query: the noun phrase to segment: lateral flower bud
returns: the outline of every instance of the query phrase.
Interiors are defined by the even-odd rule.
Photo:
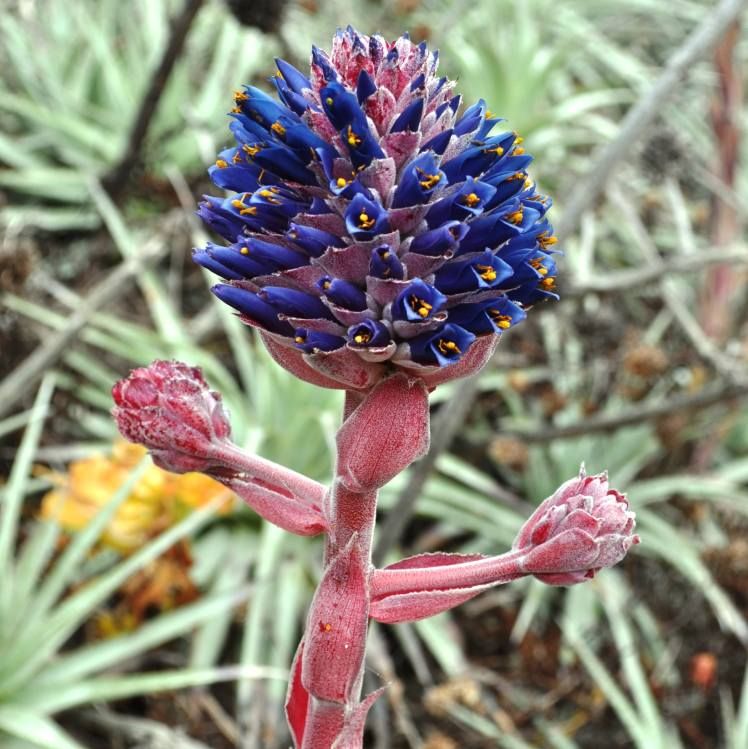
[[[190,471],[204,471],[214,463],[213,456],[215,447],[226,442],[230,434],[230,424],[219,394],[210,389],[200,370],[180,362],[158,360],[145,367],[136,369],[114,385],[112,392],[115,403],[113,414],[121,433],[127,440],[145,445],[149,450],[156,464],[166,470],[179,473]]]
[[[550,497],[546,499],[526,522],[514,542],[513,551],[523,552],[519,562],[521,569],[551,585],[570,585],[591,579],[599,569],[613,566],[622,560],[631,546],[639,543],[640,539],[635,533],[635,513],[630,510],[628,499],[617,490],[609,488],[607,473],[587,477],[582,466],[579,476],[566,482]]]
[[[337,439],[339,462],[338,471],[345,486],[351,490],[361,492],[380,488],[426,452],[429,444],[429,413],[427,389],[421,381],[398,374],[378,383],[345,421],[338,432]]]

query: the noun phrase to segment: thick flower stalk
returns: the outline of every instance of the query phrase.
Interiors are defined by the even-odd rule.
[[[133,372],[114,387],[115,417],[125,438],[147,445],[158,465],[177,472],[200,470],[231,488],[265,519],[300,535],[326,534],[323,571],[292,668],[286,705],[289,726],[296,749],[361,749],[367,712],[382,690],[361,698],[368,621],[409,622],[450,609],[488,588],[530,575],[555,586],[579,583],[619,561],[637,540],[627,499],[608,485],[607,476],[578,476],[545,501],[521,529],[511,551],[498,556],[435,554],[415,556],[377,571],[370,562],[378,490],[427,451],[429,443],[428,392],[441,383],[476,372],[487,362],[502,332],[523,320],[532,304],[554,296],[553,231],[545,216],[551,201],[538,194],[527,170],[530,161],[516,132],[492,132],[499,122],[482,101],[464,108],[451,80],[436,75],[437,55],[403,37],[392,43],[348,29],[337,33],[330,55],[314,48],[309,77],[279,59],[275,99],[251,86],[236,94],[231,128],[237,144],[221,153],[210,171],[215,184],[235,193],[227,198],[206,197],[198,213],[228,243],[196,250],[194,260],[225,279],[212,290],[256,330],[275,360],[302,380],[347,391],[343,421],[338,433],[336,469],[330,488],[242,450],[231,442],[227,414],[197,369],[175,362],[158,362]]]

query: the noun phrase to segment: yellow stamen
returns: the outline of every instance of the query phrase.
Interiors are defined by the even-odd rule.
[[[232,161],[234,164],[238,164],[241,160],[241,154],[238,150],[232,157]]]
[[[469,207],[474,207],[480,203],[480,198],[476,193],[471,193],[463,197],[462,202],[465,205]]]
[[[243,246],[240,250],[240,254],[245,255],[245,256],[249,254],[249,249],[247,246]]]
[[[511,327],[511,317],[506,315],[502,315],[499,310],[495,309],[488,309],[487,311],[489,315],[498,327],[502,329],[507,329]]]
[[[297,335],[296,337],[295,335],[294,341],[298,344],[303,344],[306,340],[304,336]]]
[[[540,281],[539,286],[545,290],[552,290],[555,286],[555,277],[549,276]]]
[[[354,343],[361,345],[368,343],[371,339],[371,335],[367,332],[362,332],[354,336]]]
[[[409,300],[411,308],[421,317],[426,319],[434,307],[432,305],[412,294]]]
[[[362,142],[362,138],[354,132],[352,130],[351,126],[348,126],[347,137],[347,141],[349,145],[355,148],[359,146]]]
[[[462,353],[455,342],[443,339],[440,339],[437,344],[437,348],[438,348],[440,352],[446,355],[456,353]]]
[[[484,153],[488,154],[490,153],[494,153],[499,157],[503,155],[504,154],[504,150],[501,146],[497,146],[488,149],[484,149]]]
[[[236,104],[246,101],[250,98],[247,93],[242,91],[237,90],[234,93],[233,97]]]
[[[431,189],[441,180],[441,174],[429,174],[420,168],[416,170],[422,178],[420,182],[421,187],[426,190]]]
[[[339,177],[336,181],[336,185],[340,188],[341,188],[345,187],[348,183],[348,182],[345,178],[341,177]]]
[[[334,101],[332,97],[327,97],[325,101],[328,107],[332,107],[334,102]]]
[[[537,239],[539,244],[541,248],[546,249],[551,246],[555,245],[558,241],[557,237],[548,234],[548,232],[544,232],[539,235]]]
[[[254,156],[262,150],[262,145],[257,145],[243,144],[242,149],[250,158],[254,158]]]
[[[228,167],[230,165],[223,159],[218,159],[215,163],[218,168],[223,169]]]
[[[478,271],[481,278],[487,282],[491,282],[495,280],[497,276],[495,269],[489,265],[482,265],[478,264],[473,267]]]
[[[519,145],[524,142],[524,138],[520,136],[515,132],[515,136],[514,145]]]
[[[271,130],[277,134],[278,136],[282,137],[286,134],[286,129],[280,122],[276,121],[271,126]]]
[[[515,147],[513,151],[513,155],[515,156],[519,156],[524,155],[525,151],[525,149],[521,147]]]
[[[544,276],[548,274],[548,269],[542,265],[543,259],[541,258],[536,258],[529,262],[532,268],[533,267],[540,275]]]
[[[359,227],[363,229],[368,230],[372,228],[375,223],[375,219],[369,217],[367,213],[363,212],[359,216]]]
[[[519,224],[523,219],[523,209],[521,205],[517,210],[511,213],[506,216],[506,220],[514,224]]]

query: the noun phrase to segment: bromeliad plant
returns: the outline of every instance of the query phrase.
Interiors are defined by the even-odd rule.
[[[498,121],[481,101],[461,112],[453,82],[436,76],[437,55],[403,37],[392,43],[348,29],[337,33],[330,56],[314,48],[310,79],[281,59],[274,80],[280,102],[250,86],[236,94],[232,130],[238,145],[221,153],[211,172],[215,184],[238,193],[226,199],[208,197],[200,208],[201,217],[230,244],[197,250],[194,260],[227,280],[213,291],[257,331],[276,362],[303,380],[347,392],[343,423],[337,435],[337,467],[331,488],[240,449],[229,440],[230,426],[219,395],[211,391],[198,369],[162,360],[134,372],[114,387],[115,415],[124,437],[147,445],[155,462],[170,471],[201,471],[225,484],[267,520],[300,535],[326,534],[324,570],[293,666],[286,708],[295,745],[304,749],[361,748],[366,714],[381,689],[360,700],[368,619],[387,623],[413,621],[450,609],[490,587],[530,575],[555,586],[579,583],[621,560],[636,538],[627,499],[609,486],[606,475],[580,475],[561,486],[524,524],[510,552],[497,556],[424,554],[375,570],[370,560],[378,490],[427,451],[429,443],[428,392],[441,383],[478,372],[492,354],[502,332],[523,319],[531,305],[554,295],[553,233],[545,215],[550,200],[538,194],[526,170],[530,160],[515,133],[490,134]]]

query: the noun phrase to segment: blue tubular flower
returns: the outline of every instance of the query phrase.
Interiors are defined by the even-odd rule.
[[[318,257],[324,253],[329,247],[340,247],[343,243],[341,238],[329,232],[311,227],[290,222],[288,231],[285,232],[285,236],[293,242],[296,247],[306,252],[312,257]]]
[[[439,256],[454,252],[469,230],[468,224],[457,221],[449,221],[431,230],[416,236],[408,249],[412,252],[432,256]]]
[[[428,203],[431,197],[440,187],[444,187],[447,183],[445,174],[438,167],[433,155],[429,153],[423,153],[414,159],[404,170],[392,201],[392,208],[397,208]]]
[[[293,333],[293,329],[287,322],[279,320],[277,311],[270,305],[260,299],[254,292],[234,286],[220,284],[212,287],[212,292],[222,301],[229,305],[248,318],[264,327],[270,331],[278,334],[288,336]]]
[[[500,120],[489,112],[483,99],[465,108],[451,81],[437,75],[438,54],[404,36],[392,42],[347,28],[336,33],[330,54],[314,47],[310,71],[302,71],[278,58],[273,97],[250,85],[235,94],[229,129],[236,143],[222,150],[208,172],[217,186],[235,193],[226,198],[206,197],[197,212],[226,242],[194,251],[193,260],[226,280],[214,293],[262,331],[275,359],[299,376],[327,387],[338,381],[341,388],[367,389],[393,371],[404,371],[433,385],[451,378],[437,371],[460,361],[452,376],[467,375],[484,364],[500,333],[523,319],[532,303],[555,297],[555,237],[546,217],[551,201],[539,193],[527,171],[532,160],[517,133],[493,129]]]
[[[350,203],[345,214],[345,223],[347,231],[354,240],[367,240],[385,232],[389,229],[389,223],[387,213],[380,205],[368,199],[361,194],[356,194]]]
[[[302,291],[281,287],[266,286],[259,291],[257,295],[260,299],[266,302],[283,314],[293,317],[315,319],[324,318],[333,319],[330,311],[322,302],[319,297]]]
[[[369,275],[376,278],[398,280],[403,279],[405,275],[405,269],[397,256],[389,245],[383,245],[372,250],[369,267]]]
[[[427,284],[417,278],[405,288],[397,297],[393,303],[391,313],[394,320],[405,320],[413,322],[419,322],[431,318],[442,309],[448,298],[435,287]]]
[[[366,319],[358,325],[351,326],[347,332],[347,340],[350,346],[364,348],[385,347],[391,342],[391,335],[389,330],[384,324],[379,321]]]
[[[322,293],[329,301],[338,306],[353,311],[364,311],[367,307],[367,301],[365,292],[356,285],[346,281],[325,276],[317,282],[317,286]]]
[[[448,263],[437,272],[435,282],[436,286],[448,294],[457,294],[482,289],[496,288],[505,280],[512,277],[514,273],[513,267],[508,263],[487,250],[482,254],[469,260],[455,260]]]
[[[342,347],[346,342],[344,338],[331,334],[299,328],[294,333],[294,342],[297,348],[307,353],[314,353],[318,351],[333,351]]]
[[[496,188],[491,185],[475,180],[469,176],[466,181],[454,192],[435,203],[428,213],[426,218],[429,228],[433,228],[447,221],[454,220],[463,221],[477,216],[484,212],[486,205],[496,192]]]
[[[522,308],[508,300],[503,294],[494,299],[490,299],[477,303],[460,305],[451,310],[449,314],[449,321],[462,327],[477,335],[482,335],[490,333],[500,333],[526,318],[526,313]]]
[[[409,341],[410,351],[413,361],[424,364],[436,364],[440,366],[446,366],[459,360],[475,340],[477,336],[460,326],[448,323],[437,330],[415,337]]]

